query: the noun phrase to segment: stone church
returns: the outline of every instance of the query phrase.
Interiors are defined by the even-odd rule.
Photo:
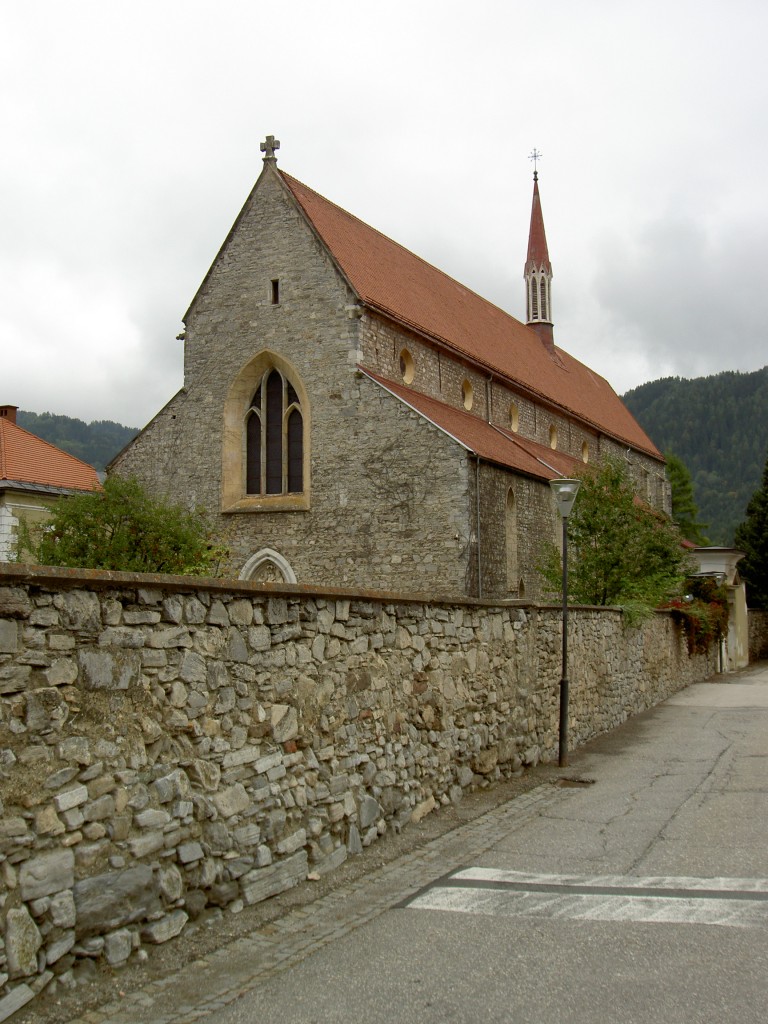
[[[543,543],[559,537],[559,524],[548,481],[559,476],[577,476],[607,455],[627,458],[639,496],[654,506],[669,511],[669,491],[663,458],[606,381],[553,343],[552,278],[536,173],[525,273],[527,324],[522,323],[277,167],[278,142],[271,136],[262,144],[263,170],[184,317],[184,386],[114,461],[110,471],[138,477],[156,496],[209,510],[230,553],[229,573],[240,578],[447,596],[535,598],[541,593],[537,570]]]

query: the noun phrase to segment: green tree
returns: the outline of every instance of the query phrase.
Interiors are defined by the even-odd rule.
[[[682,590],[690,565],[678,530],[668,518],[638,502],[623,463],[606,462],[598,469],[585,476],[568,523],[569,549],[569,595],[575,602],[596,605],[620,605],[638,614],[646,613]],[[554,591],[559,591],[561,582],[561,555],[555,546],[551,544],[542,571]]]
[[[136,480],[112,476],[107,479],[102,489],[62,499],[56,506],[52,518],[35,534],[22,523],[19,534],[19,562],[29,554],[38,564],[138,572],[198,575],[215,575],[223,552],[212,543],[208,524],[200,514],[156,501],[147,494]]]
[[[677,525],[683,537],[692,543],[703,546],[709,543],[703,532],[707,525],[698,521],[699,511],[694,496],[693,482],[689,470],[681,458],[671,452],[664,452],[667,463],[667,472],[671,486],[672,502],[672,518]]]
[[[766,459],[761,485],[753,494],[746,508],[746,518],[737,528],[735,534],[736,546],[745,552],[745,558],[740,561],[739,566],[740,575],[746,582],[747,599],[750,607],[768,609],[768,459]]]

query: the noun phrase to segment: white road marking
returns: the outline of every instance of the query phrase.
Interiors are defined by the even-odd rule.
[[[405,905],[409,908],[489,915],[557,919],[715,925],[733,927],[768,927],[768,879],[670,877],[545,875],[483,868],[469,868],[455,873],[418,894]]]

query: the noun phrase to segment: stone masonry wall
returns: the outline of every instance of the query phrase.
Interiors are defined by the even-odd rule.
[[[749,662],[768,659],[768,611],[757,609],[749,609],[748,616],[749,642]]]
[[[328,872],[392,827],[397,829],[466,792],[556,756],[561,622],[558,608],[537,606],[426,602],[383,595],[223,582],[9,566],[0,570],[0,1002],[58,975],[69,984],[77,958],[104,958],[112,965],[123,963],[145,943],[164,943],[207,908],[251,905],[301,881],[309,872]],[[616,610],[577,609],[571,615],[571,745],[576,747],[714,670],[711,661],[691,658],[671,617],[660,613],[642,628],[626,628]]]

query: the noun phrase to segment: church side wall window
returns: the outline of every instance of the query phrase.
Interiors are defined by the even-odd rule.
[[[507,493],[505,516],[506,567],[507,590],[517,596],[519,595],[520,581],[518,575],[518,535],[517,512],[514,491],[510,488]]]

